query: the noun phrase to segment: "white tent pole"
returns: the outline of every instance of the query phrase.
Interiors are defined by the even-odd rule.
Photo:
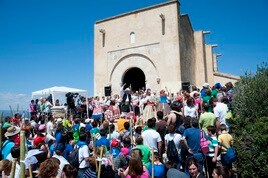
[[[53,90],[52,92],[51,95],[52,93],[52,98],[53,106],[55,106],[55,98]],[[51,104],[52,104],[52,103],[51,102]]]

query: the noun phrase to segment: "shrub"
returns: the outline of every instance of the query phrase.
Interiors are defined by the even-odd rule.
[[[234,111],[236,118],[233,124],[234,140],[234,145],[236,148],[238,155],[236,162],[237,170],[239,174],[243,177],[251,177],[258,178],[267,177],[268,173],[268,114],[268,68],[265,64],[260,67],[259,66],[255,75],[246,75],[241,78],[236,84],[234,90],[233,102],[234,106]]]

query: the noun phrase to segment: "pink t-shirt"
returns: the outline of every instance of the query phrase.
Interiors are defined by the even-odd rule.
[[[201,99],[199,98],[197,98],[193,101],[195,101],[195,105],[198,106],[198,111],[200,114],[201,110]]]
[[[142,175],[138,176],[135,177],[137,178],[149,178],[150,176],[148,170],[147,170],[145,171],[144,171]],[[131,176],[129,175],[127,175],[126,178],[131,178]]]

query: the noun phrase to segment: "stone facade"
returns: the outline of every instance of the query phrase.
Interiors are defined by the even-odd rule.
[[[205,82],[212,84],[214,83],[214,72],[217,67],[214,63],[216,60],[212,50],[212,46],[205,44],[204,35],[203,31],[194,32],[188,15],[180,15],[179,8],[179,2],[175,0],[162,3],[157,5],[123,14],[96,22],[94,29],[95,32],[94,37],[94,95],[104,95],[104,86],[111,86],[113,94],[118,93],[123,82],[126,74],[130,69],[135,68],[141,69],[145,76],[146,88],[150,88],[156,91],[166,88],[172,92],[180,91],[182,82],[189,82],[200,87]],[[217,74],[216,79],[223,79],[224,75]]]

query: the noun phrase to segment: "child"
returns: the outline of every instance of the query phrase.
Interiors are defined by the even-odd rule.
[[[218,151],[218,142],[216,134],[216,127],[214,126],[207,126],[207,130],[209,143],[209,151],[207,155],[206,156],[207,163],[209,175],[209,178],[212,178],[212,174],[214,169],[216,166]]]
[[[227,147],[228,148],[232,146],[233,144],[233,139],[231,135],[227,132],[227,126],[224,124],[222,124],[220,125],[221,135],[219,135],[218,140],[221,150],[221,161],[223,166],[225,166],[230,169],[232,168],[232,164],[228,164],[224,161],[224,157],[226,154],[227,149],[223,147]]]

